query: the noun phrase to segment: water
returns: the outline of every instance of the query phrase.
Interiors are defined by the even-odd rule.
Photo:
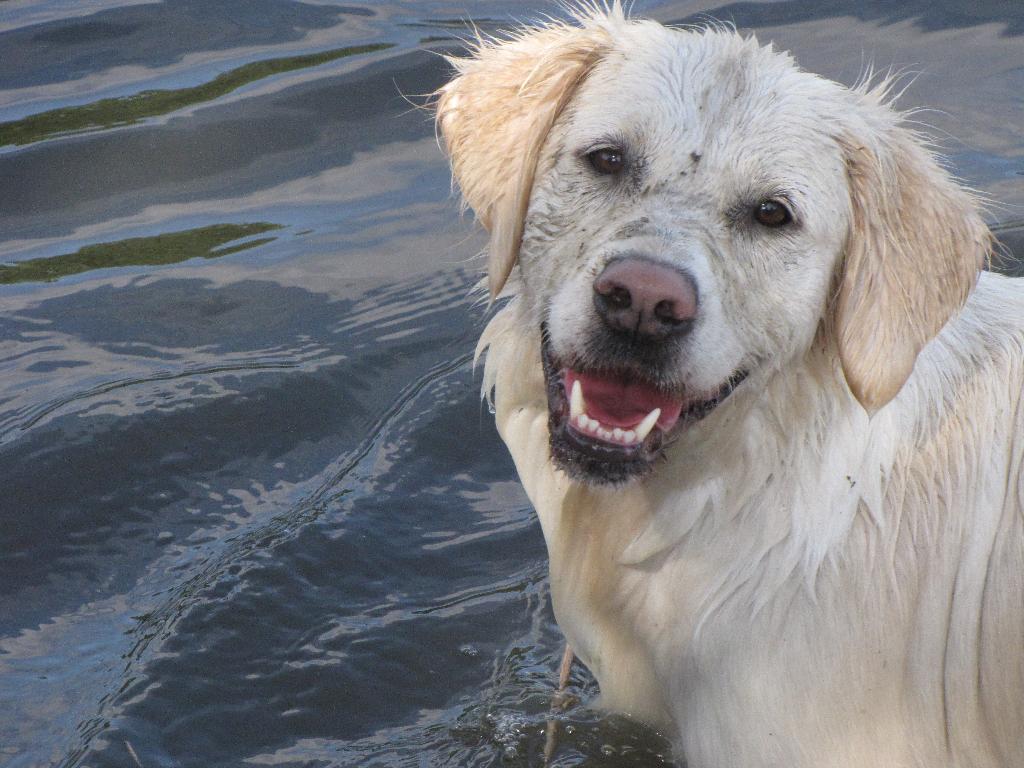
[[[409,104],[442,84],[447,72],[439,56],[470,16],[489,29],[554,8],[546,3],[214,1],[8,0],[0,9],[0,249],[0,462],[0,764],[8,766],[539,766],[562,642],[549,608],[543,540],[478,391],[469,356],[486,317],[472,295],[483,238],[450,196],[448,171],[428,115]],[[869,61],[920,71],[902,103],[934,108],[920,117],[942,138],[956,173],[999,203],[990,213],[1012,255],[1024,253],[1024,6],[995,2],[820,2],[783,0],[767,3],[636,2],[636,12],[666,21],[688,20],[705,11],[792,50],[807,68],[852,83]],[[597,686],[577,665],[553,764],[624,767],[668,763],[668,743],[644,726],[588,708]]]

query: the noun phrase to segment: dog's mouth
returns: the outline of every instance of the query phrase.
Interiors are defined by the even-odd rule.
[[[573,477],[600,484],[618,484],[641,477],[649,472],[670,440],[688,426],[704,418],[723,402],[746,377],[746,372],[737,372],[710,396],[665,389],[631,371],[619,370],[581,370],[562,363],[553,356],[546,333],[542,332],[542,352],[549,410],[550,446],[554,462]]]

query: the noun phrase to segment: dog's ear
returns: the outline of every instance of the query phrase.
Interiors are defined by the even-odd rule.
[[[491,298],[497,297],[517,260],[522,238],[524,222],[540,151],[550,129],[580,83],[609,47],[611,40],[607,28],[610,16],[579,18],[580,26],[557,23],[521,32],[509,40],[480,40],[467,58],[449,57],[457,76],[438,92],[437,122],[451,160],[454,176],[467,204],[490,233],[488,279]]]
[[[870,143],[849,132],[838,139],[845,158],[851,202],[851,222],[841,271],[833,321],[842,368],[852,393],[869,413],[874,413],[895,397],[912,372],[918,354],[965,302],[991,252],[992,237],[979,214],[977,201],[950,178],[914,133],[899,124],[899,115],[878,101],[872,105],[882,120],[860,134],[874,137]]]

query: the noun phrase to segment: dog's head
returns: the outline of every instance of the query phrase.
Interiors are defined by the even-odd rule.
[[[438,119],[463,196],[490,232],[489,285],[494,298],[518,264],[516,291],[528,316],[542,329],[542,356],[549,393],[552,457],[575,477],[595,482],[620,482],[645,474],[668,439],[719,407],[739,386],[758,387],[820,346],[839,359],[852,394],[872,413],[892,399],[909,376],[918,353],[964,303],[990,244],[974,200],[950,180],[885,99],[884,88],[849,89],[798,69],[790,57],[727,30],[674,30],[649,21],[627,21],[616,9],[583,15],[573,24],[552,24],[503,41],[483,41],[468,58],[452,59],[458,74],[439,94]]]

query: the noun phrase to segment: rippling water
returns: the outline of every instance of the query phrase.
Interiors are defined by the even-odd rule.
[[[428,114],[413,106],[447,77],[438,51],[452,50],[470,17],[487,30],[558,8],[542,2],[324,2],[197,0],[8,0],[0,6],[0,456],[0,763],[10,766],[436,766],[540,765],[562,640],[549,610],[543,540],[478,392],[469,357],[485,318],[472,296],[483,238],[454,202]],[[692,21],[705,12],[792,50],[807,68],[852,83],[869,62],[921,72],[904,98],[939,135],[957,173],[996,202],[989,215],[1008,247],[1007,270],[1024,250],[1024,7],[1009,2],[636,2],[636,12],[666,21]],[[644,726],[593,711],[594,681],[577,665],[554,765],[623,766],[668,763],[667,743]]]

